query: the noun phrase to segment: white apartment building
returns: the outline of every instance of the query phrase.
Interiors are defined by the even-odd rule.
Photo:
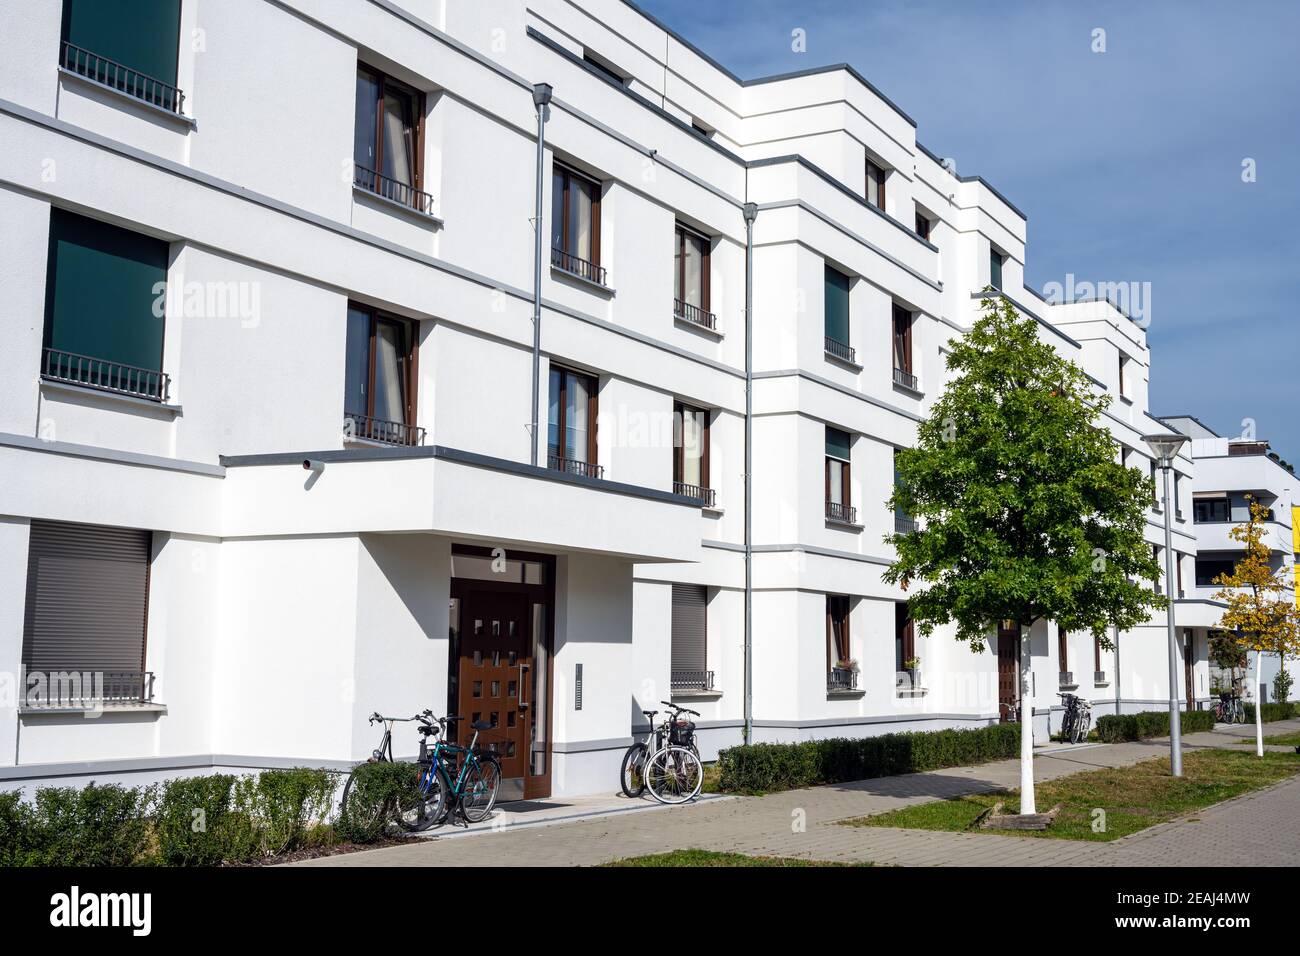
[[[1018,641],[996,636],[980,655],[946,634],[914,635],[902,592],[880,581],[893,556],[883,538],[911,519],[887,511],[894,459],[944,386],[946,344],[976,321],[983,287],[996,285],[1116,401],[1103,417],[1125,460],[1147,471],[1149,353],[1144,330],[1107,302],[1050,304],[1024,285],[1026,217],[981,177],[955,174],[916,140],[916,122],[848,66],[743,81],[624,0],[149,0],[47,0],[0,6],[0,323],[0,673],[0,785],[140,779],[219,768],[351,765],[375,746],[369,713],[454,712],[491,721],[511,796],[610,791],[624,747],[663,698],[697,709],[706,759],[741,739],[746,716],[746,597],[751,601],[752,740],[783,740],[984,725],[1016,714]],[[1095,700],[1095,713],[1156,708],[1169,698],[1164,618],[1119,637],[1118,654],[1043,621],[1034,629],[1032,705],[1045,735],[1062,688]],[[1189,599],[1176,605],[1188,652],[1188,700],[1208,698],[1204,643],[1214,609]],[[1177,566],[1191,576],[1198,540],[1185,512],[1196,475],[1188,453],[1177,459]],[[746,426],[753,463],[749,547],[746,538]],[[551,89],[538,164],[538,83]],[[533,268],[540,175],[543,261]],[[1153,506],[1148,539],[1163,548],[1162,517]],[[535,273],[540,272],[540,324],[533,323]],[[44,676],[87,673],[84,686]]]

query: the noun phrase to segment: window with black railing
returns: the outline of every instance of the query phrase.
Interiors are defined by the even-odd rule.
[[[911,311],[895,302],[892,307],[893,341],[893,383],[909,390],[916,391],[918,384],[917,376],[913,373],[913,354],[912,341],[913,315]]]
[[[354,140],[354,185],[360,189],[427,215],[433,215],[434,203],[432,195],[423,189],[423,157],[424,97],[422,93],[368,66],[357,65]]]
[[[709,485],[710,464],[709,459],[709,412],[677,401],[674,406],[673,487],[675,493],[699,500],[706,507],[713,507],[715,503],[715,492]]]
[[[130,3],[99,0],[63,0],[59,64],[62,69],[154,107],[183,116],[184,96],[177,86],[180,33],[180,0],[138,0]]]
[[[596,425],[598,406],[598,382],[593,376],[552,364],[549,377],[548,427],[548,468],[583,477],[603,478],[603,467],[597,464]]]
[[[826,517],[830,521],[842,524],[856,524],[856,509],[850,503],[851,455],[852,435],[828,425],[825,429],[825,481]]]
[[[423,444],[425,430],[416,425],[416,367],[418,352],[418,325],[408,320],[388,315],[361,304],[351,303],[347,315],[344,414],[344,439],[407,446]]]
[[[711,692],[715,691],[713,671],[708,669],[707,654],[707,622],[708,590],[705,586],[690,584],[672,584],[671,589],[671,641],[670,680],[672,693]]]
[[[711,240],[678,223],[674,236],[674,316],[680,320],[710,330],[716,330],[716,316],[710,311],[711,285]]]
[[[824,346],[826,354],[845,362],[856,364],[855,349],[849,345],[850,305],[850,277],[827,264],[824,268]]]
[[[607,285],[606,271],[600,264],[601,187],[599,183],[558,162],[553,165],[551,223],[552,267],[601,286]]]

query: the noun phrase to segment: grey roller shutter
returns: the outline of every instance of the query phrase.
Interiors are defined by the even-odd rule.
[[[707,595],[704,586],[675,584],[672,587],[672,611],[671,618],[672,640],[672,659],[671,666],[673,671],[705,671],[707,666],[706,639],[706,617]]]
[[[27,671],[72,671],[139,672],[144,669],[147,597],[151,538],[150,531],[35,521],[31,522],[22,660]]]

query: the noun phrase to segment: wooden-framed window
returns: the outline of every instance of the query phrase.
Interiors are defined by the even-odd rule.
[[[363,189],[425,213],[432,212],[432,197],[423,190],[423,157],[424,95],[411,87],[369,66],[358,64],[356,78],[356,95],[354,137],[354,184]]]
[[[1174,515],[1177,520],[1183,520],[1183,514],[1181,510],[1181,502],[1180,485],[1181,487],[1180,475],[1177,471],[1173,471],[1172,476]]]
[[[846,595],[827,594],[826,599],[827,645],[828,669],[851,666],[852,660],[850,626],[850,598]]]
[[[710,442],[709,413],[705,410],[697,408],[682,402],[675,402],[674,407],[673,492],[700,499],[708,506],[714,505],[714,493],[709,484],[710,478],[709,448]]]
[[[1064,627],[1058,627],[1058,669],[1061,674],[1069,673],[1068,633]]]
[[[1183,555],[1175,551],[1174,558],[1174,562],[1176,573],[1176,581],[1177,589],[1176,596],[1181,599],[1184,595],[1183,574]]]
[[[603,286],[606,272],[600,266],[601,185],[594,180],[557,161],[553,166],[551,222],[552,266]]]
[[[1159,483],[1157,479],[1157,464],[1155,459],[1149,459],[1149,469],[1152,494],[1153,507],[1156,512],[1162,512],[1161,496],[1159,488]]]
[[[865,192],[866,198],[869,203],[884,212],[886,205],[886,193],[885,189],[886,173],[884,169],[870,159],[867,159],[865,165]]]
[[[851,504],[850,486],[851,482],[851,453],[852,435],[828,425],[825,430],[825,480],[826,514],[829,519],[847,523],[855,523],[855,510]]]
[[[597,463],[597,440],[596,427],[598,407],[598,380],[593,376],[552,364],[549,379],[548,443],[548,467],[588,477],[601,477],[604,471]]]
[[[1152,553],[1153,559],[1160,568],[1156,573],[1153,579],[1153,589],[1156,594],[1162,594],[1162,576],[1163,572],[1162,555],[1162,550],[1160,546],[1152,544]]]
[[[406,445],[419,445],[422,431],[416,424],[418,365],[418,322],[386,314],[359,303],[349,303],[347,314],[344,412],[347,437]]]
[[[710,260],[711,240],[679,223],[675,228],[674,241],[674,314],[683,319],[710,328],[714,328],[715,320],[711,312],[711,265]]]
[[[1102,666],[1102,645],[1099,637],[1094,634],[1094,670],[1096,674],[1101,674],[1103,669]]]
[[[931,220],[918,210],[915,214],[915,231],[918,236],[927,241],[931,241],[932,224]]]
[[[895,664],[896,673],[908,670],[907,662],[915,660],[915,632],[914,623],[910,616],[908,604],[904,602],[896,602],[895,607],[895,626],[894,630]]]
[[[1129,398],[1128,384],[1127,379],[1127,367],[1129,359],[1121,353],[1118,360],[1118,385],[1121,398]]]
[[[1003,283],[1003,272],[1004,256],[995,249],[990,249],[990,284],[994,289],[1001,290]]]
[[[892,304],[892,344],[894,379],[895,383],[915,390],[917,381],[913,368],[913,355],[912,338],[913,316],[911,311],[897,303]]]

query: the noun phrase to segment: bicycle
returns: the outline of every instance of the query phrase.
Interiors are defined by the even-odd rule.
[[[1065,710],[1062,722],[1061,737],[1064,742],[1072,743],[1079,743],[1086,740],[1091,724],[1091,706],[1089,702],[1073,694],[1065,693],[1057,693],[1063,699]]]
[[[436,741],[432,754],[425,758],[422,746],[422,771],[416,799],[434,802],[432,810],[422,803],[418,808],[418,816],[424,828],[456,812],[469,824],[481,822],[491,813],[496,801],[502,774],[499,760],[495,755],[478,750],[477,743],[480,732],[493,729],[492,723],[480,720],[470,724],[475,733],[467,746],[452,744],[443,739]],[[436,720],[442,731],[450,724],[463,720],[462,716],[448,716]],[[448,777],[448,765],[456,776],[454,782]]]
[[[1225,723],[1245,723],[1245,714],[1243,702],[1237,694],[1231,693],[1221,693],[1220,698],[1215,704],[1215,716],[1216,722]]]
[[[622,791],[627,797],[635,799],[641,797],[646,790],[645,769],[649,757],[663,748],[666,739],[686,740],[685,746],[692,750],[698,759],[698,749],[694,739],[694,724],[687,721],[690,730],[684,727],[675,733],[670,725],[680,722],[681,714],[700,716],[697,712],[666,702],[662,702],[674,712],[656,727],[655,720],[658,710],[642,710],[643,715],[647,717],[650,728],[644,741],[634,742],[624,754],[620,771],[620,780]],[[648,745],[652,737],[654,742],[653,749]]]
[[[681,708],[664,701],[675,713],[663,723],[668,735],[668,742],[647,758],[644,770],[645,786],[655,800],[661,803],[673,805],[693,800],[700,792],[703,782],[703,766],[694,747],[695,724],[688,719],[683,720],[680,715],[686,712],[699,717],[696,712]]]
[[[371,801],[362,799],[358,788],[354,788],[356,768],[349,774],[340,803],[340,815],[345,815],[364,827],[372,827],[391,819],[408,832],[415,832],[426,827],[415,826],[418,821],[407,818],[408,809],[399,803],[396,807],[390,801],[382,805],[376,805]],[[392,732],[394,723],[422,721],[424,714],[411,717],[386,717],[376,712],[369,715],[368,722],[372,725],[381,721],[384,725],[384,731],[378,747],[373,750],[366,763],[386,762],[395,763],[392,750]]]

